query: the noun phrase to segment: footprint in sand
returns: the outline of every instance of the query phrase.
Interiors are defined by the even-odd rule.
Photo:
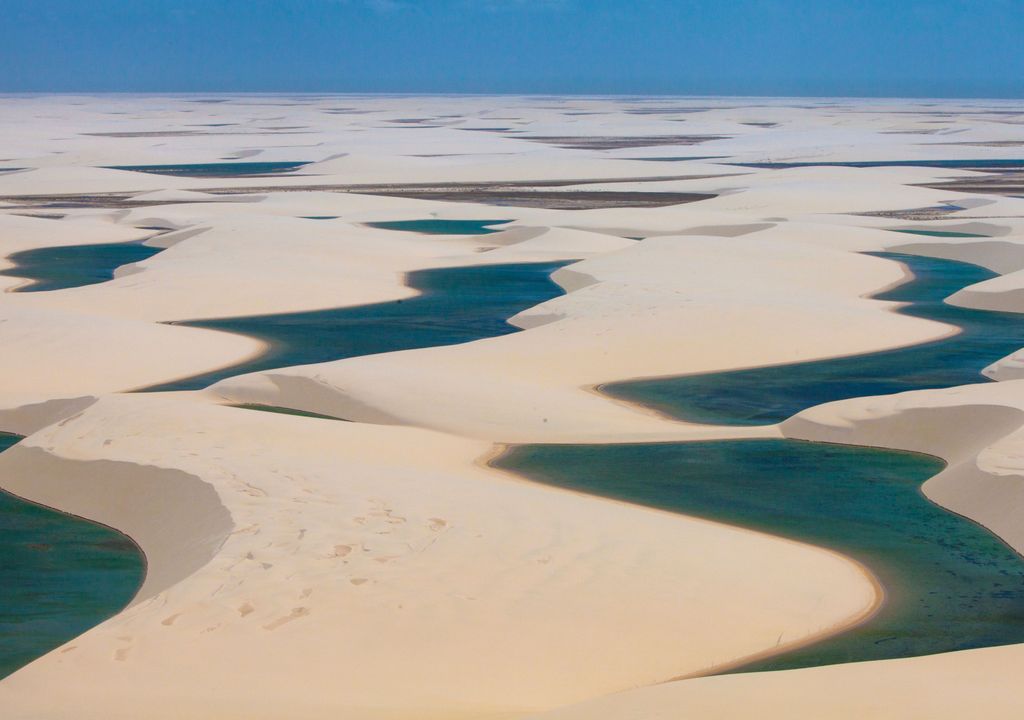
[[[284,617],[279,618],[263,626],[264,629],[272,631],[280,627],[285,624],[302,617],[309,615],[311,611],[308,607],[297,607],[292,609],[289,615]]]
[[[129,647],[121,648],[115,651],[114,658],[118,661],[125,661],[131,649],[130,645]],[[121,636],[116,639],[123,643],[132,643],[133,638],[129,636]]]

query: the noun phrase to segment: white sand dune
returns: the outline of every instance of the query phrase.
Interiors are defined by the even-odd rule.
[[[0,174],[0,196],[18,196],[101,193],[117,193],[160,190],[185,187],[190,183],[187,179],[104,168],[80,167],[54,167],[25,170],[7,174]]]
[[[913,392],[878,398],[864,398],[823,405],[803,412],[782,424],[783,433],[794,437],[896,448],[924,452],[943,457],[950,465],[924,485],[924,494],[936,502],[985,525],[1020,552],[1024,549],[1024,530],[1015,514],[1023,499],[1021,479],[1024,474],[1024,461],[1019,452],[1024,436],[1024,383],[1009,381],[997,383],[985,383],[942,390]]]
[[[603,178],[652,178],[685,175],[728,175],[746,170],[708,163],[688,163],[683,170],[666,164],[616,159],[580,158],[542,152],[534,152],[524,157],[496,158],[488,162],[438,158],[383,157],[352,154],[307,165],[302,170],[302,174],[315,174],[324,177],[347,177],[358,183],[421,183],[519,182]],[[544,146],[532,145],[528,148],[535,151]]]
[[[1014,689],[1017,672],[1024,659],[1024,646],[1015,645],[914,658],[838,665],[792,671],[725,676],[670,683],[620,694],[541,715],[546,720],[584,718],[633,718],[648,720],[674,717],[779,719],[796,717],[859,718],[958,718],[983,712],[999,717],[1016,717],[1022,704]],[[925,483],[922,490],[930,500],[985,525],[1019,552],[1024,551],[1024,533],[1019,516],[1024,498],[1024,382],[1014,381],[842,401],[812,408],[781,424],[786,437],[911,450],[940,456],[949,463],[946,469]]]
[[[235,363],[262,351],[263,344],[251,339],[207,330],[170,326],[114,317],[106,317],[68,311],[55,311],[31,308],[14,308],[0,304],[0,341],[6,349],[0,357],[0,392],[32,393],[40,396],[67,397],[82,394],[97,394],[137,388]]]
[[[337,222],[252,214],[232,214],[152,241],[170,248],[134,266],[132,273],[121,273],[110,282],[56,291],[35,296],[13,295],[6,301],[37,307],[69,307],[106,316],[163,321],[292,312],[350,306],[406,298],[417,294],[405,284],[405,273],[433,267],[569,260],[629,245],[632,241],[574,230],[541,228],[539,236],[528,242],[509,244],[497,234],[471,238],[456,236],[426,236],[416,233],[379,230]]]
[[[70,706],[87,718],[179,717],[275,717],[508,716],[699,671],[854,618],[873,603],[874,590],[854,563],[806,546],[710,523],[538,487],[475,465],[491,444],[415,429],[317,420],[214,406],[192,395],[105,397],[64,422],[40,431],[0,457],[0,471],[9,490],[122,528],[140,543],[151,563],[146,583],[130,609],[0,683],[0,704],[10,717],[59,717]],[[780,585],[777,572],[794,580]]]
[[[658,685],[530,717],[534,720],[597,720],[629,718],[633,720],[670,720],[682,717],[706,720],[787,720],[794,718],[905,720],[948,720],[985,714],[1001,717],[1017,717],[1022,703],[1015,685],[1021,655],[1019,645],[878,662],[834,665],[804,670],[719,676]]]
[[[261,402],[369,422],[385,419],[503,442],[581,442],[693,437],[696,429],[665,421],[604,399],[586,389],[617,379],[687,374],[815,359],[921,342],[948,334],[952,328],[890,312],[893,304],[863,298],[904,278],[899,263],[781,239],[761,240],[756,232],[734,238],[696,236],[655,238],[572,265],[553,276],[572,292],[519,314],[511,321],[528,331],[469,344],[372,356],[229,379],[215,386],[217,392],[235,402]],[[886,239],[890,233],[868,232]]]

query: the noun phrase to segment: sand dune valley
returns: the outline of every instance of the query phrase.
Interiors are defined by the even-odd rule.
[[[1024,643],[1024,106],[1014,101],[519,96],[227,95],[0,96],[0,669],[0,716],[6,720],[681,720],[1023,717]]]

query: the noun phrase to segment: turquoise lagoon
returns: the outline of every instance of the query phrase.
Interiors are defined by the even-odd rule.
[[[145,572],[145,558],[132,540],[111,528],[29,502],[0,490],[0,677],[5,676],[112,616],[129,603],[141,585]],[[6,450],[20,440],[18,436],[0,434],[0,451]]]
[[[82,286],[104,282],[113,278],[116,269],[127,264],[140,262],[160,252],[162,248],[150,247],[136,242],[38,248],[14,253],[7,258],[16,266],[0,271],[0,275],[29,279],[33,283],[20,287],[17,292],[33,292],[48,291]]]

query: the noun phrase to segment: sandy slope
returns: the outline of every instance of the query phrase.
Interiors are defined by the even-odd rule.
[[[195,396],[106,397],[72,418],[37,433],[0,458],[6,488],[122,528],[139,541],[152,567],[134,607],[0,684],[0,703],[12,717],[61,717],[72,706],[79,718],[168,718],[381,717],[487,717],[526,712],[694,672],[827,627],[859,613],[875,594],[857,566],[816,549],[718,525],[538,487],[476,466],[490,444],[420,430],[318,420],[218,407]]]
[[[779,720],[795,718],[898,720],[952,719],[985,715],[1010,718],[1019,715],[1021,704],[1016,681],[1022,656],[1018,646],[933,655],[907,660],[849,664],[775,673],[720,676],[654,686],[535,716],[536,720],[602,720],[606,718],[641,720],[674,720],[678,718],[699,718],[703,720]]]
[[[212,332],[147,323],[116,316],[120,313],[94,313],[76,298],[76,290],[21,294],[9,292],[25,284],[23,278],[0,276],[0,286],[8,291],[0,295],[0,340],[5,350],[0,356],[0,407],[10,407],[51,398],[110,392],[153,384],[169,377],[187,376],[203,370],[232,363],[260,351],[261,344],[248,339]],[[153,237],[155,232],[114,223],[111,218],[89,214],[63,220],[47,219],[0,213],[0,246],[4,255],[45,247],[139,241]],[[3,258],[0,265],[9,269],[15,264]],[[69,299],[62,303],[52,303],[57,296]]]
[[[542,715],[547,720],[585,718],[634,718],[650,720],[673,717],[777,719],[799,717],[847,719],[864,718],[957,718],[982,713],[1000,717],[1016,717],[1022,707],[1015,681],[1024,658],[1024,647],[1017,645],[897,660],[860,663],[794,671],[727,676],[671,683],[613,696]],[[928,499],[984,524],[1020,552],[1024,551],[1024,534],[1020,520],[1024,471],[1024,382],[1014,381],[835,402],[807,410],[782,424],[782,432],[788,437],[912,450],[942,456],[950,465],[922,488]]]

